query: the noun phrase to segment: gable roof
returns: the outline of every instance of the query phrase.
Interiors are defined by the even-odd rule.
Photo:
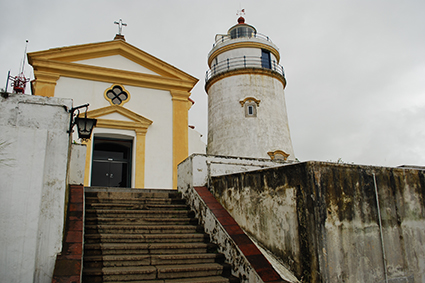
[[[177,90],[190,91],[198,81],[198,79],[167,63],[145,52],[122,40],[111,41],[78,45],[65,47],[55,48],[43,51],[28,53],[28,62],[33,66],[36,79],[37,79],[37,73],[44,74],[48,73],[63,76],[75,78],[86,79],[108,82],[118,82],[123,84],[167,90]],[[122,70],[116,73],[116,69],[94,66],[78,63],[77,61],[112,56],[115,55],[120,55],[158,74],[158,75]]]

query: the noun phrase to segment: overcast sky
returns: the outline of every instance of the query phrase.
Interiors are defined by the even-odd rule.
[[[196,102],[190,113],[190,123],[205,137],[207,133],[207,98],[204,88],[204,78],[207,68],[207,55],[212,47],[216,33],[225,33],[237,22],[236,10],[244,8],[246,23],[255,26],[258,32],[269,36],[280,49],[281,59],[280,64],[284,66],[287,80],[285,93],[292,140],[296,157],[301,161],[311,160],[336,161],[340,158],[349,163],[386,166],[411,165],[425,165],[425,0],[394,1],[390,0],[354,0],[350,1],[338,0],[327,1],[317,0],[264,0],[258,1],[236,0],[157,0],[153,1],[67,0],[19,0],[9,1],[1,0],[0,7],[2,22],[0,52],[0,87],[4,89],[8,70],[13,75],[18,74],[25,47],[25,39],[29,40],[28,53],[57,47],[112,40],[119,28],[113,23],[121,18],[129,25],[122,30],[127,42],[200,79],[190,96]],[[32,68],[27,65],[24,73],[33,79]]]

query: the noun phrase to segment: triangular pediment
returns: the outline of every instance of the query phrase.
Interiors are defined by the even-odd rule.
[[[198,81],[196,78],[122,40],[114,40],[105,42],[78,45],[51,49],[43,51],[28,53],[28,61],[33,66],[35,75],[51,73],[56,75],[110,82],[122,82],[131,85],[161,89],[172,89],[190,91]]]
[[[93,110],[87,112],[87,117],[98,119],[96,127],[104,127],[126,129],[130,129],[134,130],[139,129],[146,129],[154,122],[126,108],[119,106],[111,105],[113,106],[109,106]],[[83,112],[80,116],[84,116]]]

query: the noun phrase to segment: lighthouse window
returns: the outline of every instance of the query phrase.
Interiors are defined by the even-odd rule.
[[[262,49],[262,58],[261,56],[262,63],[262,67],[264,68],[271,69],[271,62],[270,51]]]
[[[250,101],[245,103],[245,117],[256,117],[257,115],[257,106],[255,102]]]
[[[230,31],[230,35],[232,39],[236,38],[245,37],[252,37],[253,31],[253,29],[249,27],[245,26],[239,26],[241,27],[234,28],[234,29]]]

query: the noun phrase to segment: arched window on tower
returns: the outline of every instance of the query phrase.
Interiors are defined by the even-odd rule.
[[[257,110],[256,103],[254,102],[249,102],[245,103],[245,117],[256,117],[257,115]]]
[[[257,117],[257,107],[259,107],[260,100],[257,99],[253,97],[248,97],[244,99],[240,101],[239,101],[242,107],[244,107],[245,117]]]

